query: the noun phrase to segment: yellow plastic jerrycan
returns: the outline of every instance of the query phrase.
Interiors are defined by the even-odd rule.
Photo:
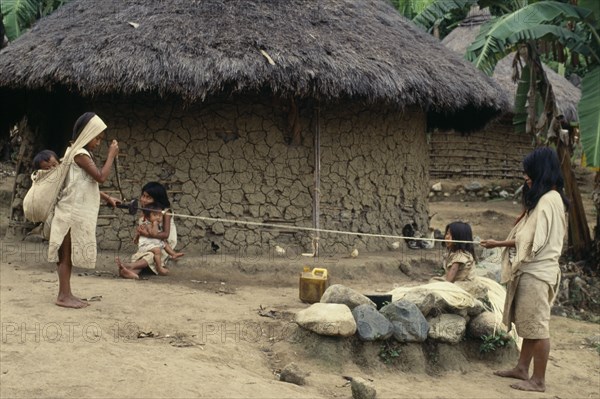
[[[304,271],[300,274],[299,289],[299,297],[302,302],[311,303],[319,302],[323,294],[329,285],[327,269],[321,268],[315,268],[311,271],[309,267],[304,267]]]

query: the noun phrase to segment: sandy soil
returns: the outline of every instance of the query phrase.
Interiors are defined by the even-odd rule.
[[[600,358],[596,348],[584,343],[585,338],[600,336],[600,325],[559,317],[552,318],[553,347],[547,373],[547,392],[543,394],[518,392],[508,387],[511,381],[493,376],[491,371],[513,365],[516,354],[513,350],[482,356],[477,353],[478,342],[467,342],[455,347],[447,345],[411,345],[402,347],[402,361],[388,366],[377,357],[381,344],[366,344],[354,339],[323,338],[301,330],[292,321],[295,312],[308,306],[298,300],[298,274],[304,265],[327,267],[333,283],[341,283],[363,292],[385,292],[396,286],[423,282],[436,273],[441,250],[419,251],[402,250],[359,255],[358,259],[350,259],[344,254],[330,254],[316,262],[307,262],[305,258],[242,258],[234,255],[189,253],[176,265],[171,267],[172,275],[132,281],[115,278],[114,253],[101,253],[95,271],[76,269],[72,279],[75,294],[90,300],[90,306],[80,310],[63,309],[52,304],[58,288],[55,266],[44,261],[45,246],[8,237],[1,243],[0,264],[0,398],[58,397],[73,398],[179,398],[196,397],[219,398],[351,398],[351,389],[343,375],[372,379],[379,398],[594,398],[600,396]],[[440,202],[430,204],[433,226],[440,228],[452,220],[462,219],[472,223],[476,236],[503,238],[520,209],[510,201],[484,203]],[[291,361],[309,374],[304,387],[277,381],[277,373]],[[413,265],[409,276],[398,270],[400,259]]]

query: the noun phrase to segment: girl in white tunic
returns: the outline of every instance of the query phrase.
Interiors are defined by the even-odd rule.
[[[106,202],[114,207],[119,200],[99,191],[99,183],[103,183],[108,178],[114,160],[118,153],[118,143],[114,139],[109,147],[106,161],[102,169],[98,169],[93,159],[91,152],[99,146],[103,138],[106,126],[102,120],[93,113],[89,112],[81,116],[75,124],[73,134],[74,143],[66,150],[63,162],[69,163],[69,171],[55,207],[50,232],[48,258],[49,262],[58,262],[59,290],[56,305],[70,308],[81,308],[89,305],[72,294],[70,284],[72,267],[94,268],[96,260],[96,226],[99,207],[99,199],[103,198]]]

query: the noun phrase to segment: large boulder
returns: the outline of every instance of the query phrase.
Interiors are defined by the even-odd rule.
[[[297,313],[295,320],[297,324],[304,328],[321,335],[349,337],[355,334],[357,327],[353,316],[348,306],[340,304],[320,303],[316,303]]]
[[[352,289],[340,284],[334,284],[327,288],[320,300],[321,303],[328,303],[343,304],[352,309],[360,305],[368,305],[374,307],[376,307],[375,303],[365,296]]]
[[[460,342],[465,335],[466,329],[466,319],[456,314],[442,314],[429,320],[429,325],[430,327],[428,335],[431,339],[452,344],[456,344]]]
[[[357,327],[357,332],[361,340],[366,341],[385,340],[392,336],[394,329],[392,323],[387,318],[374,308],[369,305],[364,304],[355,307],[352,311]]]
[[[400,342],[424,342],[427,338],[429,327],[426,319],[416,305],[408,301],[400,300],[387,305],[382,308],[380,312],[392,323],[394,329],[393,338]]]
[[[486,311],[473,318],[467,325],[467,331],[470,337],[480,338],[485,335],[486,336],[499,335],[503,333],[507,333],[507,328],[502,322],[502,316],[489,311]]]

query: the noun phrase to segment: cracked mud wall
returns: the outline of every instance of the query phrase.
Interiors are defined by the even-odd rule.
[[[318,124],[313,105],[305,102],[298,105],[299,141],[293,141],[288,102],[257,97],[232,100],[214,100],[186,107],[141,99],[132,101],[99,100],[91,107],[108,125],[107,138],[120,140],[119,174],[125,199],[139,198],[141,187],[148,181],[159,181],[167,187],[174,212],[182,215],[270,223],[286,226],[313,227],[314,161],[314,132]],[[424,115],[418,110],[397,111],[375,106],[321,104],[318,122],[321,135],[321,228],[379,234],[401,234],[402,225],[413,221],[423,228],[427,221],[428,165]],[[179,239],[178,246],[210,251],[210,241],[216,241],[225,253],[266,254],[277,244],[286,247],[288,257],[311,251],[311,233],[287,228],[276,229],[183,217],[175,217]],[[131,242],[135,220],[123,211],[101,207],[98,223],[98,244],[101,249],[127,253],[135,249]],[[321,254],[344,252],[353,247],[366,250],[386,249],[389,240],[347,235],[321,234]],[[119,197],[115,172],[101,189]],[[103,163],[106,149],[105,143],[98,152],[97,164]]]

